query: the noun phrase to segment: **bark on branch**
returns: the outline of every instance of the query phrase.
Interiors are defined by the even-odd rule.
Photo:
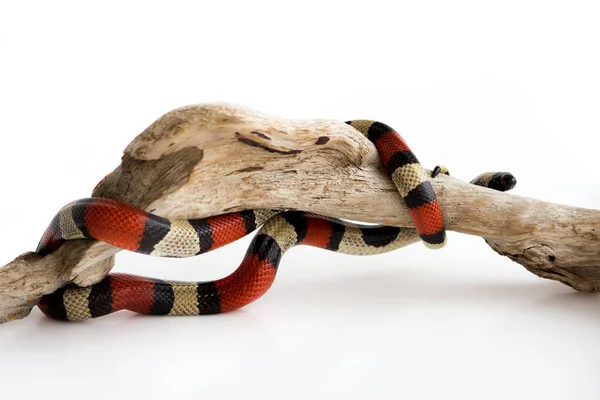
[[[196,218],[253,208],[298,209],[341,218],[390,225],[410,227],[412,223],[397,191],[382,169],[374,145],[342,121],[324,120],[292,120],[275,117],[242,107],[226,104],[207,104],[180,108],[165,114],[134,139],[125,150],[121,164],[98,184],[92,195],[117,199],[169,218]],[[538,276],[559,281],[581,291],[592,292],[600,290],[600,211],[559,205],[482,188],[451,177],[441,176],[433,180],[448,230],[481,236],[498,253],[509,257]],[[59,250],[44,258],[32,253],[22,255],[0,270],[0,322],[25,317],[41,295],[52,292],[70,280],[84,287],[102,279],[112,267],[118,249],[103,243],[91,241],[66,242]]]

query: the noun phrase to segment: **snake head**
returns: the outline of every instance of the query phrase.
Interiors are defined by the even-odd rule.
[[[516,185],[517,181],[514,175],[510,173],[506,172],[497,172],[492,175],[487,186],[491,189],[502,191],[507,191],[513,189]]]
[[[487,172],[477,176],[470,183],[475,185],[489,188],[494,190],[501,191],[506,191],[510,190],[516,186],[517,181],[513,174],[506,172]]]

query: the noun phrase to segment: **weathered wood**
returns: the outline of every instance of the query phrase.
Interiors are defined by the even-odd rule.
[[[121,164],[98,184],[92,195],[118,199],[169,218],[196,218],[253,208],[298,209],[341,218],[406,227],[413,226],[409,215],[391,181],[382,170],[375,148],[368,140],[341,121],[325,120],[289,120],[267,115],[242,107],[225,104],[208,104],[180,108],[165,114],[132,141],[126,149]],[[441,176],[433,180],[448,230],[482,236],[494,250],[518,262],[537,275],[562,282],[577,290],[591,292],[600,290],[600,211],[557,205],[475,186],[451,177]],[[112,267],[117,249],[104,243],[89,241],[67,242],[56,252],[44,258],[32,253],[20,257],[0,270],[0,322],[25,317],[39,296],[52,292],[70,280],[84,286],[100,281]]]

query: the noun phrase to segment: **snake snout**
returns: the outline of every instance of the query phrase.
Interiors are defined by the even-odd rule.
[[[488,184],[489,188],[500,191],[506,191],[510,190],[516,186],[517,182],[515,176],[510,173],[506,172],[498,172],[493,175]]]

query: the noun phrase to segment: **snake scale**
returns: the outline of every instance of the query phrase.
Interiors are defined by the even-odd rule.
[[[235,310],[260,298],[273,284],[282,255],[294,246],[307,245],[351,255],[371,255],[385,253],[421,241],[429,248],[442,248],[447,241],[442,216],[430,179],[441,173],[449,173],[442,167],[436,167],[430,175],[421,165],[402,137],[390,127],[378,121],[364,120],[346,121],[375,145],[382,163],[394,183],[410,213],[415,229],[376,225],[363,225],[302,211],[248,210],[199,219],[170,220],[115,200],[100,198],[88,198],[75,201],[62,208],[49,225],[38,245],[37,252],[45,256],[55,250],[66,240],[91,239],[103,241],[125,250],[161,257],[189,257],[211,251],[245,236],[260,228],[250,245],[239,267],[229,276],[215,281],[199,282],[185,282],[169,281],[119,273],[108,274],[103,280],[89,287],[81,287],[71,284],[41,298],[37,305],[45,315],[57,320],[76,321],[99,317],[124,309],[149,315],[191,315],[214,314]],[[517,183],[510,173],[487,173],[477,177],[471,183],[503,191],[511,189]]]

